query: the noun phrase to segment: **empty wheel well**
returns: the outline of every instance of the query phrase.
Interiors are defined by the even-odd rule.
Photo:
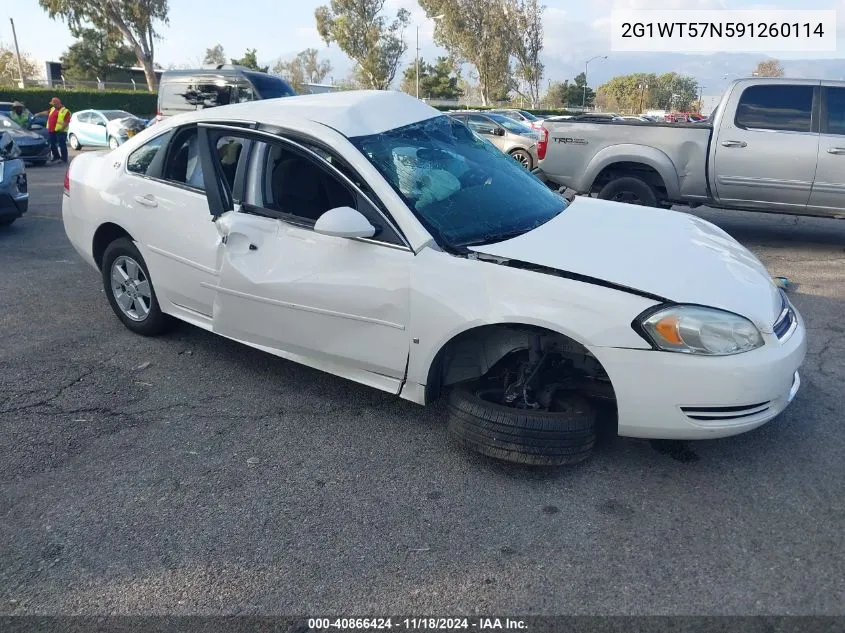
[[[591,395],[610,400],[615,399],[609,377],[599,361],[580,343],[564,335],[545,328],[521,324],[494,324],[471,329],[454,337],[439,350],[428,372],[425,399],[427,403],[436,400],[449,385],[486,376],[493,369],[499,370],[508,365],[510,359],[521,358],[533,348],[543,355],[555,358],[561,373],[560,379],[573,379]]]
[[[646,164],[630,162],[619,162],[607,166],[599,173],[594,181],[591,189],[591,193],[596,193],[613,180],[626,176],[631,176],[639,178],[651,185],[657,193],[659,198],[666,198],[667,194],[667,190],[663,179],[656,169]]]
[[[130,234],[121,227],[112,223],[106,223],[98,227],[94,235],[92,253],[98,268],[102,269],[102,260],[106,249],[111,242],[122,237],[133,239]]]

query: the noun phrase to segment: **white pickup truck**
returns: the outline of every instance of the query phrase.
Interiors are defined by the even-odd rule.
[[[561,186],[578,194],[650,206],[687,205],[845,218],[845,82],[763,78],[735,80],[725,92],[716,111],[705,124],[683,124],[617,121],[546,120],[538,151],[540,176],[556,188]]]

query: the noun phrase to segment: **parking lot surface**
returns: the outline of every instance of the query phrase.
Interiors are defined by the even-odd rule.
[[[186,325],[159,339],[131,335],[110,311],[98,274],[80,261],[64,236],[60,209],[63,167],[30,168],[30,212],[0,236],[0,614],[432,614],[845,614],[845,389],[845,221],[716,211],[699,212],[751,248],[771,270],[800,284],[791,296],[808,324],[809,349],[801,391],[782,417],[745,436],[691,444],[689,453],[678,454],[639,440],[606,438],[589,461],[573,468],[535,470],[502,465],[453,446],[447,439],[443,403],[427,408],[264,354]]]

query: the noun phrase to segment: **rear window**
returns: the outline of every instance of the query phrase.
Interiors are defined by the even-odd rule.
[[[117,110],[105,110],[100,113],[108,119],[108,120],[112,120],[130,117],[133,115],[125,111]]]
[[[159,89],[159,109],[162,114],[172,114],[190,111],[195,111],[198,100],[198,93],[196,87],[188,82],[161,82]]]
[[[267,74],[255,72],[245,72],[244,74],[254,87],[261,99],[268,99],[295,96],[295,92],[288,83],[278,77]]]
[[[735,123],[739,128],[784,131],[811,132],[812,126],[813,86],[781,85],[750,86],[744,90],[737,108]]]

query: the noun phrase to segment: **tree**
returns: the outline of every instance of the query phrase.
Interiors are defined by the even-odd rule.
[[[420,58],[419,76],[420,96],[425,98],[451,100],[457,99],[463,94],[458,85],[460,78],[460,73],[454,61],[447,57],[438,57],[434,65],[427,63]],[[414,95],[416,91],[416,65],[409,65],[404,72],[402,90],[409,94]]]
[[[780,62],[776,59],[770,59],[759,62],[753,74],[760,77],[784,77],[784,69]]]
[[[154,61],[154,41],[160,37],[156,30],[156,22],[168,24],[168,0],[38,0],[41,7],[46,10],[50,18],[58,17],[67,22],[73,29],[81,29],[83,24],[89,24],[105,33],[118,33],[133,51],[139,64],[143,68],[149,91],[155,91],[157,84]]]
[[[640,73],[615,77],[598,88],[598,100],[604,108],[612,111],[625,112],[640,112],[646,109],[655,109],[689,111],[698,100],[698,84],[695,79],[672,72],[661,75]]]
[[[20,80],[19,71],[16,55],[13,49],[4,46],[0,46],[0,85],[17,85]],[[26,53],[21,53],[21,61],[23,68],[24,81],[35,79],[41,75],[38,64]]]
[[[319,50],[312,48],[308,48],[297,54],[292,60],[286,61],[279,60],[273,68],[273,72],[287,79],[297,93],[305,92],[306,84],[322,83],[332,70],[332,64],[327,60],[319,60]]]
[[[587,86],[587,79],[586,74],[582,72],[575,77],[572,84],[569,83],[566,106],[579,106],[584,105],[587,107],[593,107],[595,100],[595,91]]]
[[[103,33],[97,29],[91,28],[73,29],[73,34],[78,40],[68,47],[60,59],[63,74],[70,78],[82,80],[96,80],[107,81],[114,71],[131,67],[136,63],[136,57],[132,49],[125,45],[121,37],[114,33]]]
[[[469,62],[474,68],[478,79],[482,104],[487,105],[512,87],[510,60],[513,42],[513,25],[507,18],[506,0],[418,0],[429,18],[442,16],[435,24],[434,39],[437,44],[446,48],[456,60]]]
[[[544,66],[540,59],[540,54],[543,48],[543,38],[544,34],[542,20],[545,7],[539,4],[537,0],[514,0],[509,12],[514,14],[512,33],[513,37],[512,47],[516,63],[516,75],[526,86],[526,95],[533,109],[539,105],[541,85],[544,70]],[[517,86],[517,92],[522,93]]]
[[[217,66],[226,64],[226,58],[222,44],[217,43],[215,46],[206,49],[203,61],[203,65],[212,65]]]
[[[231,64],[242,66],[248,69],[264,73],[268,72],[270,66],[259,66],[257,59],[257,53],[256,49],[247,49],[243,57],[239,59],[231,59]]]
[[[389,88],[396,75],[400,61],[407,49],[402,33],[410,21],[410,13],[401,7],[391,23],[383,14],[385,0],[331,0],[329,6],[319,6],[315,12],[318,33],[328,46],[334,43],[357,64],[356,74],[360,82],[368,88],[385,90]]]

